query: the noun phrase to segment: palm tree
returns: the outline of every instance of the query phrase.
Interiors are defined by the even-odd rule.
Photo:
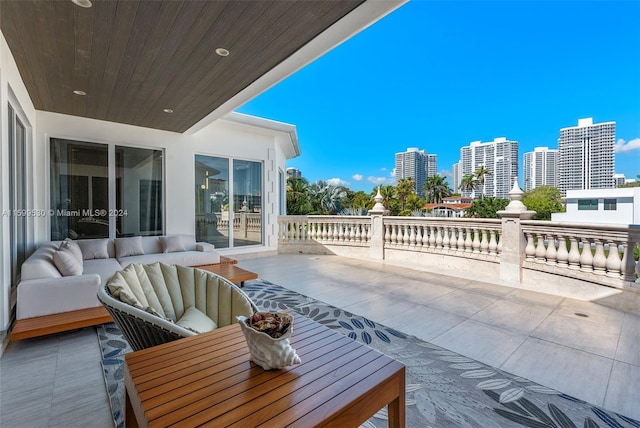
[[[415,180],[410,177],[408,178],[404,178],[399,180],[396,187],[396,190],[399,201],[400,200],[401,208],[404,212],[405,208],[407,199],[412,193],[415,193],[415,189],[416,185]]]
[[[481,197],[484,196],[484,186],[486,177],[492,175],[491,171],[488,170],[485,165],[481,165],[475,170],[474,174],[476,182],[479,187],[482,187],[482,190]]]
[[[463,192],[473,192],[476,186],[476,179],[473,174],[466,174],[462,179],[459,186],[459,190]]]
[[[446,197],[451,196],[452,192],[447,181],[444,177],[437,174],[428,178],[423,187],[423,191],[429,203],[441,203],[443,198]]]
[[[293,177],[291,176],[287,178],[286,194],[287,208],[287,214],[294,215],[301,215],[308,214],[311,209],[308,192],[308,184],[307,180],[301,177]]]
[[[344,190],[337,186],[330,184],[322,180],[320,180],[308,186],[308,192],[313,212],[320,214],[334,214],[340,210],[340,205],[341,199],[347,194]]]

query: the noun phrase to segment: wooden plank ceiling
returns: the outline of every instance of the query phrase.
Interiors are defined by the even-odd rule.
[[[284,60],[359,5],[365,0],[239,1],[93,1],[92,8],[82,8],[69,1],[22,0],[18,1],[0,1],[0,26],[18,67],[35,109],[178,132],[183,132]],[[225,57],[215,54],[216,48],[225,48],[231,53]],[[86,96],[74,95],[73,90],[86,91]],[[164,108],[173,110],[172,114],[164,113]]]

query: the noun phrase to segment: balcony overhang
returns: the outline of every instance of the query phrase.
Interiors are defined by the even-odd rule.
[[[406,0],[375,1],[367,0],[272,2],[254,1],[123,1],[117,2],[95,1],[92,8],[81,8],[68,1],[32,1],[0,2],[0,28],[12,53],[35,109],[181,133],[194,133],[253,98],[405,3]]]

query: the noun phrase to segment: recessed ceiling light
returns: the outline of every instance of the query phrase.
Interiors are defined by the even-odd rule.
[[[70,0],[76,5],[84,8],[88,8],[92,7],[92,2],[89,0]]]
[[[174,111],[172,109],[166,108],[162,110],[164,111],[164,112],[168,114],[172,114]]]
[[[86,94],[86,92],[81,90],[74,90],[73,93],[80,96],[85,96]]]
[[[223,48],[216,48],[214,52],[220,56],[225,57],[229,55],[230,53],[227,49]]]

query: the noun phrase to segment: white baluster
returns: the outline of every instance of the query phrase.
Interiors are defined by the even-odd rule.
[[[421,224],[416,226],[416,245],[418,248],[419,249],[422,247],[423,225],[422,226]]]
[[[594,256],[593,261],[594,274],[600,275],[604,275],[606,272],[606,257],[604,251],[604,244],[601,240],[597,239],[595,241],[596,247],[596,251]]]
[[[462,227],[458,227],[457,247],[457,251],[462,252],[465,250],[465,245],[464,228]]]
[[[435,248],[436,244],[436,229],[435,225],[431,225],[433,226],[430,226],[429,247],[431,248]]]
[[[567,241],[565,235],[558,235],[558,243],[557,260],[557,264],[562,267],[568,267],[568,262],[569,254],[567,248]]]
[[[409,239],[409,243],[411,247],[415,247],[416,245],[416,241],[415,226],[413,225],[409,225],[410,231]]]
[[[635,267],[636,263],[634,257],[634,249],[636,244],[630,241],[622,244],[623,246],[623,255],[621,263],[622,274],[623,280],[633,282],[635,279]],[[640,261],[638,265],[640,268]]]
[[[391,244],[394,245],[396,244],[397,233],[396,230],[397,225],[393,224],[391,226]]]
[[[579,250],[579,246],[578,239],[574,236],[569,236],[570,244],[570,248],[568,257],[569,269],[576,270],[580,269],[581,255]]]
[[[469,253],[473,251],[473,242],[472,240],[470,228],[466,227],[465,230],[466,239],[465,240],[465,252],[469,252]]]
[[[535,259],[535,255],[536,251],[534,243],[534,237],[532,233],[530,232],[526,232],[527,238],[527,246],[525,247],[525,251],[526,259],[530,261],[534,261]]]
[[[490,255],[495,255],[497,250],[496,233],[494,229],[490,230],[489,252]]]
[[[545,262],[546,250],[544,243],[544,236],[541,234],[537,234],[537,242],[535,256],[535,261],[538,263],[543,263]]]
[[[606,260],[606,275],[610,277],[617,278],[621,278],[621,272],[620,270],[622,265],[618,245],[618,243],[610,240],[609,245],[609,252],[608,256]]]
[[[410,226],[405,224],[405,225],[402,226],[404,230],[403,239],[403,243],[401,244],[405,247],[408,247],[410,243],[409,231],[408,230]]]
[[[456,226],[452,226],[454,227],[451,227],[451,233],[450,242],[449,244],[452,251],[455,252],[457,248],[457,232],[458,228]]]
[[[487,231],[488,230],[484,229],[480,232],[482,233],[482,237],[480,245],[480,249],[481,253],[486,254],[488,253],[489,244],[487,235]]]
[[[440,226],[436,226],[436,248],[438,249],[442,249],[443,238],[442,235],[442,231]]]
[[[583,246],[580,258],[580,270],[584,272],[593,272],[593,255],[591,249],[591,245],[589,240],[585,238],[582,238],[582,242]]]
[[[356,243],[360,243],[362,242],[362,238],[361,229],[362,225],[360,224],[356,224],[355,227],[355,236],[354,236]]]
[[[445,226],[443,228],[443,238],[442,243],[444,251],[445,250],[449,250],[450,246],[449,244],[450,242],[449,232],[450,233],[449,227]]]
[[[479,232],[477,228],[474,228],[473,233],[474,237],[473,238],[473,253],[480,253],[480,239]]]
[[[546,255],[545,253],[546,260],[546,264],[549,265],[556,265],[557,252],[555,244],[555,237],[552,235],[548,235],[547,238],[548,241]]]

